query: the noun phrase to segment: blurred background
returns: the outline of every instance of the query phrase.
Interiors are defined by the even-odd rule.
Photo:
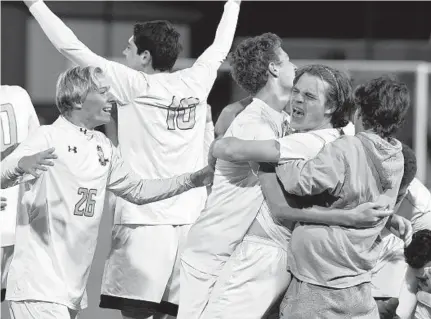
[[[406,124],[399,134],[398,138],[415,149],[418,160],[418,176],[427,186],[431,187],[431,138],[430,112],[431,74],[431,2],[373,2],[369,1],[357,2],[308,2],[255,1],[242,3],[234,45],[246,37],[272,31],[284,39],[284,47],[295,64],[300,65],[318,62],[336,67],[349,73],[355,85],[383,74],[394,74],[408,85],[411,91],[412,105]],[[48,5],[75,33],[81,41],[97,54],[122,62],[122,53],[132,32],[134,22],[158,19],[167,19],[174,23],[181,34],[181,40],[184,49],[175,68],[187,67],[212,43],[217,25],[222,14],[224,2],[216,1],[186,1],[182,2],[144,1],[139,2],[117,1],[49,1]],[[42,124],[50,124],[59,116],[54,101],[56,79],[70,64],[50,43],[23,3],[14,1],[1,1],[1,84],[23,86],[29,93]],[[98,309],[101,277],[106,256],[109,251],[112,214],[106,213],[102,222],[98,248],[90,277],[88,288],[90,306],[79,318],[121,318],[118,312]],[[208,100],[212,108],[214,123],[224,106],[246,96],[230,77],[228,64],[224,64]],[[3,306],[1,319],[10,317]]]

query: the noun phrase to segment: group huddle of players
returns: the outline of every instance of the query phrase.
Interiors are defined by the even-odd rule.
[[[217,71],[231,50],[240,10],[240,1],[228,0],[211,46],[189,68],[172,72],[181,49],[178,32],[168,21],[151,21],[136,25],[123,53],[128,65],[112,62],[90,51],[42,0],[24,2],[55,48],[76,65],[60,75],[56,85],[56,104],[61,116],[51,125],[40,126],[26,90],[13,86],[1,86],[2,164],[2,299],[6,298],[12,318],[79,318],[79,311],[87,306],[86,285],[94,256],[102,213],[114,211],[111,249],[105,264],[101,290],[100,307],[120,310],[123,318],[173,318],[187,319],[248,318],[421,318],[431,318],[431,193],[416,177],[415,152],[394,138],[410,107],[408,86],[386,75],[353,88],[347,74],[326,65],[295,66],[283,48],[281,39],[271,32],[243,40],[229,55],[232,78],[250,97],[224,108],[214,128],[207,100],[217,76]],[[118,146],[95,128],[110,123],[115,108],[118,115]]]

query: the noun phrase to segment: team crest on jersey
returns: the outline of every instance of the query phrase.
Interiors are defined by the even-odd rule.
[[[106,166],[106,164],[110,161],[106,158],[105,157],[102,147],[98,145],[97,147],[97,151],[99,158],[99,162],[102,166]]]

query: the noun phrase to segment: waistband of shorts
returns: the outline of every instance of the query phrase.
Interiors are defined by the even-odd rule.
[[[272,240],[272,239],[259,236],[255,235],[246,235],[243,240],[244,241],[257,243],[269,246],[272,246],[279,249],[285,249],[282,247],[280,247],[280,245]]]

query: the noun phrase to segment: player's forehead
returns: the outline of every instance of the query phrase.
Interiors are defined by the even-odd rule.
[[[307,73],[302,74],[294,86],[294,88],[304,92],[308,92],[317,95],[320,93],[324,93],[329,86],[329,84],[325,81],[323,81],[320,77]]]

